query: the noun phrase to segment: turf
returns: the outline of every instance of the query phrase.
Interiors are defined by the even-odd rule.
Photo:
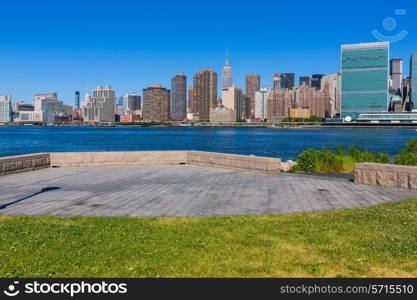
[[[417,277],[417,199],[371,207],[328,212],[275,216],[208,218],[69,218],[47,217],[0,217],[0,277]]]

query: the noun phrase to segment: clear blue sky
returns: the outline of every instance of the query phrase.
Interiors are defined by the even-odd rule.
[[[35,93],[48,92],[58,92],[61,100],[68,104],[74,105],[74,91],[79,90],[84,94],[86,88],[92,89],[98,85],[111,85],[119,96],[131,92],[142,93],[142,89],[154,83],[161,83],[170,89],[170,80],[177,72],[185,72],[191,85],[193,73],[202,68],[210,67],[219,73],[219,84],[227,46],[229,49],[235,84],[244,88],[244,76],[251,71],[261,74],[263,85],[271,85],[273,73],[294,72],[297,76],[318,73],[331,73],[339,71],[340,44],[377,41],[370,31],[377,28],[381,33],[393,35],[404,29],[408,31],[408,37],[391,45],[391,58],[400,57],[405,60],[405,69],[407,74],[410,54],[417,51],[417,1],[365,1],[308,0],[284,1],[271,0],[209,1],[106,1],[73,0],[69,1],[25,1],[1,1],[0,42],[0,94],[12,94],[15,101],[22,100],[31,102]],[[388,17],[395,17],[398,23],[397,29],[387,33],[381,22]],[[395,9],[407,9],[407,15],[395,15]]]

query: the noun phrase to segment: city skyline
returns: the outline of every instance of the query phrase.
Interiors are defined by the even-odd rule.
[[[407,28],[409,33],[406,38],[392,45],[391,58],[403,58],[405,75],[409,69],[409,56],[417,39],[416,33],[411,30],[417,10],[416,4],[410,1],[400,1],[394,4],[378,5],[375,0],[361,5],[361,12],[349,6],[343,12],[335,13],[336,7],[323,9],[305,1],[295,12],[289,4],[277,4],[271,1],[263,1],[259,7],[269,6],[262,18],[243,6],[236,6],[235,14],[224,16],[224,11],[235,8],[233,3],[221,4],[216,2],[205,11],[199,3],[191,7],[186,3],[179,3],[176,9],[168,2],[163,4],[158,14],[167,15],[166,19],[158,18],[162,24],[155,24],[146,8],[152,8],[151,4],[136,4],[127,0],[118,5],[96,7],[96,2],[64,4],[45,1],[35,6],[28,2],[29,9],[20,16],[19,6],[14,3],[1,3],[2,10],[8,12],[4,17],[0,55],[3,56],[0,94],[12,94],[14,102],[22,100],[31,101],[36,93],[57,92],[66,104],[74,105],[74,90],[83,92],[88,88],[91,92],[97,85],[112,85],[119,96],[134,92],[140,94],[141,90],[157,82],[169,88],[171,78],[181,71],[187,75],[187,85],[192,85],[192,76],[199,70],[207,66],[220,75],[223,67],[225,50],[229,49],[233,70],[233,83],[243,89],[246,75],[251,72],[261,75],[261,86],[272,85],[273,73],[295,73],[297,77],[316,74],[331,74],[339,71],[339,48],[341,44],[377,41],[371,32],[374,28],[383,31],[381,24],[385,17],[393,16],[395,9],[402,8],[407,10],[407,15],[397,17],[398,29]],[[162,28],[180,17],[186,17],[180,12],[183,7],[189,8],[187,24],[199,24],[197,29],[185,26],[173,37],[163,33]],[[283,23],[291,21],[289,30],[275,33],[278,18]],[[115,20],[111,22],[100,21],[96,15],[107,14],[112,10]],[[200,17],[211,14],[213,26],[199,22]],[[135,24],[128,19],[139,7],[142,11]],[[343,25],[353,16],[359,21],[352,26]],[[227,25],[231,34],[225,35],[219,30]],[[313,35],[309,33],[313,26],[319,34]],[[168,14],[172,9],[180,15]],[[248,16],[258,22],[248,22]]]

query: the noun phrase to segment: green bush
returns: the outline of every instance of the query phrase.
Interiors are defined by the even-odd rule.
[[[401,150],[399,154],[395,157],[394,162],[395,164],[404,165],[417,165],[417,139],[412,139],[408,141],[407,140],[405,148]]]
[[[385,153],[372,152],[356,147],[344,148],[346,147],[338,146],[334,150],[324,149],[321,150],[309,149],[300,154],[297,159],[297,166],[293,168],[293,172],[318,173],[348,173],[353,172],[355,164],[361,162],[390,163],[390,155]]]

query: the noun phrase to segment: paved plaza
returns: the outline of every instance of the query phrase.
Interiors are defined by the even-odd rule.
[[[374,186],[357,185],[345,179],[306,176],[285,174],[275,175],[187,165],[174,165],[167,166],[87,167],[52,168],[0,177],[0,215],[43,215],[66,216],[130,216],[134,217],[175,216],[223,216],[281,214],[340,209],[374,205],[399,200],[417,197],[417,191],[382,188]]]

